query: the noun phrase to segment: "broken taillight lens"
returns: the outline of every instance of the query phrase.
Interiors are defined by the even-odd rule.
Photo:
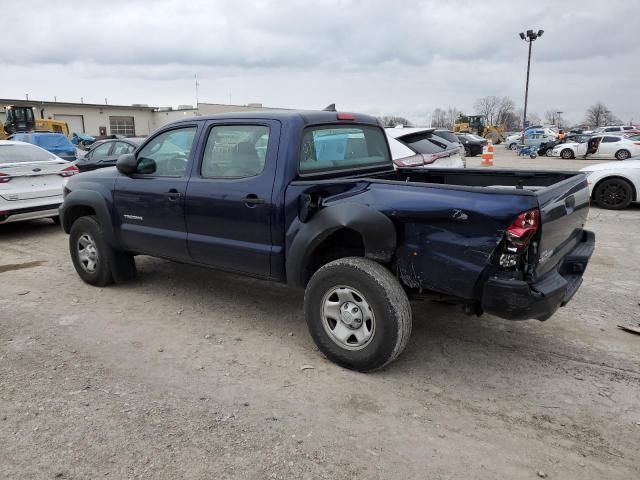
[[[540,222],[540,213],[539,209],[533,209],[519,214],[507,229],[506,232],[507,238],[512,245],[521,249],[528,246],[531,240],[539,228]]]

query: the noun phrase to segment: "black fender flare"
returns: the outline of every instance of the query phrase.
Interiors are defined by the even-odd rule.
[[[112,221],[106,199],[98,191],[82,190],[70,192],[65,198],[63,203],[59,210],[62,227],[66,233],[70,232],[72,224],[75,219],[72,214],[74,207],[89,207],[94,210],[98,221],[108,243],[112,245],[116,245],[116,239]]]
[[[379,262],[389,262],[393,257],[396,247],[396,230],[392,221],[384,214],[366,206],[355,204],[338,204],[321,209],[307,223],[302,223],[300,228],[287,252],[286,259],[287,284],[303,287],[308,279],[307,265],[320,244],[333,233],[343,228],[347,228],[359,233],[363,240],[366,257]]]

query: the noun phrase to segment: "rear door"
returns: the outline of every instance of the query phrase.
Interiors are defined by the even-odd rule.
[[[184,211],[184,204],[188,175],[188,166],[192,159],[198,128],[197,123],[171,127],[158,133],[144,144],[136,156],[138,163],[137,172],[129,176],[121,175],[117,178],[114,190],[114,202],[120,228],[121,243],[131,251],[182,260],[188,260]]]
[[[278,121],[260,120],[240,121],[212,121],[207,124],[203,141],[204,148],[194,169],[188,186],[186,198],[186,220],[188,235],[188,248],[193,261],[211,266],[262,276],[270,276],[270,259],[272,247],[271,230],[274,213],[272,194],[276,170],[280,125]]]
[[[602,139],[594,156],[600,158],[613,158],[616,152],[620,147],[621,142],[620,137],[616,136],[606,135]]]

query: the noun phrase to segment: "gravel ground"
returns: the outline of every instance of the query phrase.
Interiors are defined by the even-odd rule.
[[[0,477],[15,479],[151,478],[155,479],[290,478],[403,478],[456,479],[489,478],[640,479],[640,337],[620,330],[615,325],[640,323],[640,206],[621,212],[591,209],[588,225],[597,235],[597,248],[580,290],[571,303],[546,322],[509,322],[491,316],[467,317],[454,307],[426,302],[414,304],[414,330],[406,352],[385,371],[364,375],[341,369],[320,356],[307,333],[302,316],[302,292],[268,283],[145,257],[138,258],[139,278],[135,283],[100,289],[83,284],[76,275],[68,257],[66,236],[48,220],[0,226]],[[520,160],[497,146],[496,166],[575,169],[592,161]]]

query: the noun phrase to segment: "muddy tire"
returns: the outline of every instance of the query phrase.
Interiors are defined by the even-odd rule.
[[[363,372],[379,369],[393,361],[404,349],[410,336],[412,323],[411,310],[407,295],[397,279],[383,266],[371,260],[358,257],[348,257],[333,261],[319,269],[312,277],[306,289],[304,303],[305,316],[311,336],[318,347],[330,360],[346,368]]]

